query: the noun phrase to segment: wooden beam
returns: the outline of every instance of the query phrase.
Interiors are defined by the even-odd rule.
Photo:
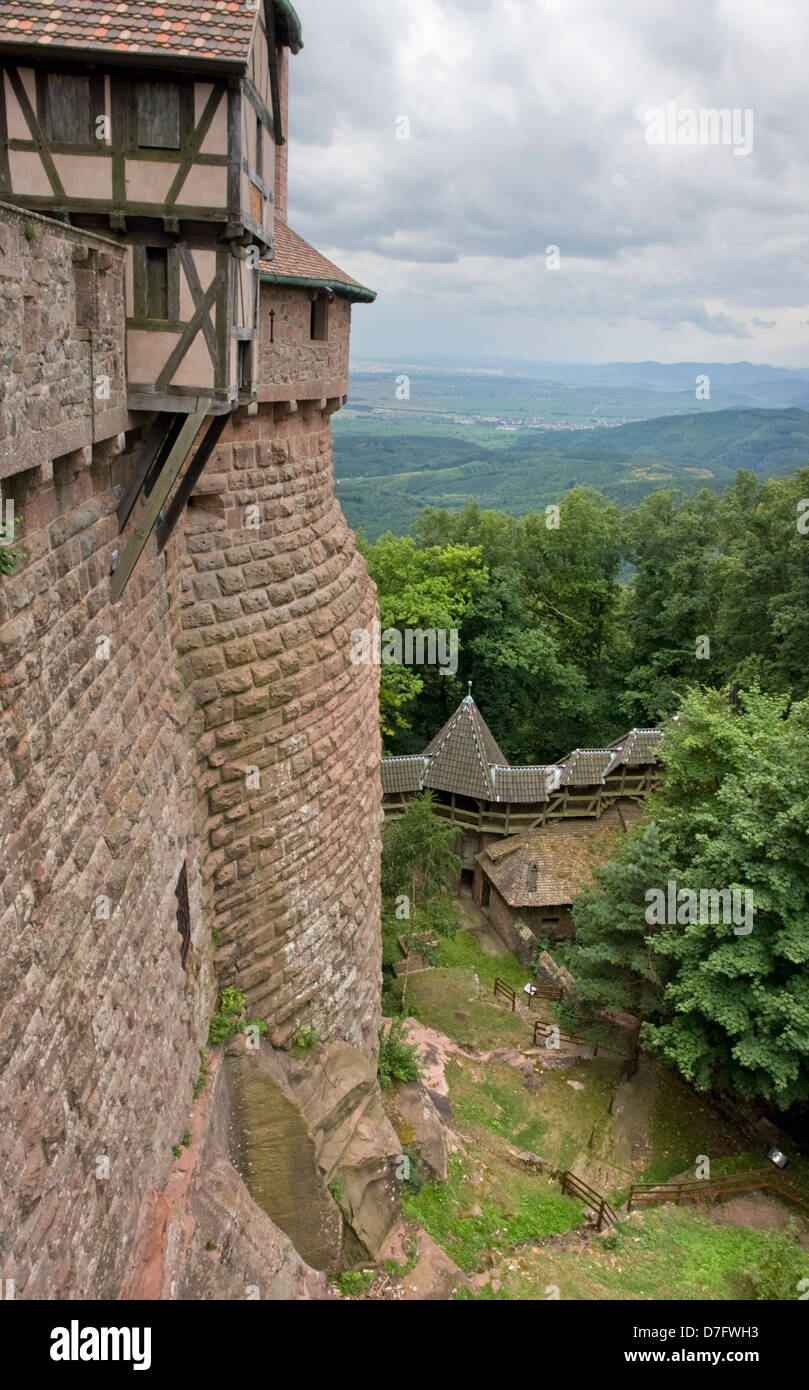
[[[162,551],[167,543],[225,428],[231,417],[229,413],[212,417],[207,431],[172,500],[164,519],[157,528],[158,551]]]
[[[125,490],[117,509],[119,532],[123,531],[129,517],[146,479],[154,464],[164,458],[174,443],[182,425],[182,417],[172,417],[168,422],[164,416],[159,416],[154,422],[143,440]]]
[[[5,69],[18,102],[38,151],[54,194],[57,198],[64,198],[65,192],[49,150],[48,143],[40,126],[23,84],[15,67],[10,66]]]
[[[283,145],[285,141],[285,135],[282,126],[282,114],[281,109],[275,33],[273,18],[272,0],[264,0],[265,24],[267,31],[268,62],[270,79],[273,123],[273,136],[276,145]]]
[[[5,84],[2,79],[2,71],[0,71],[0,192],[4,195],[11,191],[11,184],[10,165],[8,155],[9,146],[8,137],[5,94]]]
[[[184,271],[195,309],[198,309],[204,298],[204,294],[192,252],[181,242],[176,249],[180,264]],[[202,318],[202,328],[206,343],[214,370],[214,379],[218,385],[219,352],[216,331],[206,310]]]
[[[187,325],[183,334],[175,346],[155,382],[156,387],[160,388],[169,386],[184,356],[206,319],[209,325],[208,313],[216,298],[219,278],[215,277],[208,289],[196,306],[195,314]]]
[[[159,477],[135,527],[133,534],[125,549],[118,568],[111,576],[111,602],[117,602],[120,598],[151,533],[152,529],[178,475],[206,415],[209,403],[207,398],[199,397],[195,412],[185,417],[182,426],[161,470]]]
[[[202,145],[210,129],[214,116],[226,89],[222,82],[214,85],[200,119],[190,139],[182,150],[182,157],[174,178],[166,196],[166,206],[173,206],[193,163],[198,159]]]

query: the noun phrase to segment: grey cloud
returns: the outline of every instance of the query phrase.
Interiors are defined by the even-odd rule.
[[[610,7],[597,0],[559,0],[559,8],[494,0],[423,0],[409,7],[392,0],[300,0],[306,46],[292,66],[291,220],[298,230],[355,273],[373,274],[385,300],[366,316],[378,345],[409,317],[408,298],[439,294],[450,305],[473,293],[489,317],[500,308],[505,320],[522,312],[517,281],[523,276],[529,300],[548,243],[561,247],[565,285],[556,287],[545,312],[556,317],[561,302],[584,347],[592,338],[591,311],[607,326],[640,319],[652,337],[638,355],[654,355],[655,334],[680,335],[685,355],[699,356],[700,335],[735,339],[766,331],[768,351],[775,352],[771,314],[809,301],[809,269],[805,236],[807,170],[803,137],[808,106],[803,65],[809,34],[809,13],[795,0],[772,0],[766,9],[733,0],[639,0]],[[755,110],[754,153],[739,159],[729,147],[651,147],[643,139],[643,113],[669,99],[696,106],[740,105]],[[403,113],[412,121],[412,140],[396,141],[394,120]],[[454,329],[450,317],[441,325],[449,346]],[[458,346],[466,331],[457,319]]]

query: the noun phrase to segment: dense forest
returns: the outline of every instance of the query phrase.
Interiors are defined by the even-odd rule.
[[[445,676],[437,668],[382,665],[382,721],[389,753],[424,748],[473,681],[475,697],[506,755],[516,762],[547,762],[578,746],[599,746],[633,726],[666,721],[661,783],[646,805],[647,815],[573,906],[576,937],[558,950],[575,977],[578,1010],[618,1009],[642,1019],[641,1043],[699,1090],[720,1089],[802,1115],[809,1095],[809,875],[809,465],[788,478],[763,482],[743,471],[723,496],[656,491],[625,511],[595,490],[576,488],[554,512],[529,511],[519,518],[470,506],[458,513],[427,509],[419,516],[413,537],[384,536],[363,548],[379,590],[382,627],[458,627],[460,654],[457,674]],[[649,924],[648,890],[675,882],[695,893],[725,891],[749,895],[749,921],[731,931],[727,921],[680,915]],[[427,862],[421,836],[415,862]]]
[[[653,724],[673,714],[688,687],[731,685],[799,698],[809,694],[809,465],[786,478],[763,481],[743,470],[721,497],[705,489],[693,497],[656,489],[635,506],[622,509],[595,489],[573,488],[555,511],[529,511],[518,517],[472,504],[457,512],[427,508],[417,517],[413,536],[382,535],[373,545],[359,536],[370,571],[378,586],[382,628],[458,629],[459,661],[455,676],[429,666],[382,665],[381,720],[388,754],[421,751],[473,682],[474,697],[511,762],[550,762],[577,746],[600,746],[632,726]]]
[[[675,488],[691,496],[704,487],[719,493],[732,484],[738,469],[751,469],[760,479],[785,476],[809,458],[809,412],[797,408],[712,410],[708,401],[703,410],[599,428],[575,429],[509,429],[483,426],[481,422],[465,427],[415,415],[393,420],[357,419],[338,422],[335,429],[335,472],[337,493],[350,525],[375,539],[388,528],[397,533],[415,532],[419,513],[427,505],[457,512],[470,502],[516,515],[556,502],[575,486],[593,487],[621,506],[635,505],[656,488]],[[575,409],[568,391],[559,403],[569,414]]]

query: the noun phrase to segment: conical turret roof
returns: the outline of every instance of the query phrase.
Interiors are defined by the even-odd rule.
[[[495,800],[492,768],[508,766],[508,761],[493,736],[470,694],[465,697],[457,709],[424,751],[424,756],[432,760],[422,782],[425,787],[487,800]]]

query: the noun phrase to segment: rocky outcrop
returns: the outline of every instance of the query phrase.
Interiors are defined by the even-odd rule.
[[[379,1260],[399,1221],[397,1162],[402,1147],[384,1111],[374,1064],[354,1046],[338,1041],[299,1058],[281,1053],[262,1043],[261,1049],[251,1053],[240,1044],[228,1059],[228,1088],[234,1117],[233,1152],[253,1196],[302,1250],[320,1215],[320,1250],[308,1244],[308,1257],[330,1267]],[[335,1239],[338,1210],[342,1218],[342,1244]]]
[[[325,1276],[307,1264],[285,1234],[272,1222],[251,1197],[241,1177],[228,1161],[218,1158],[205,1165],[193,1193],[191,1208],[194,1230],[186,1255],[178,1295],[181,1299],[287,1300],[321,1300],[334,1296]]]
[[[303,1260],[290,1239],[253,1200],[243,1180],[226,1155],[229,1126],[228,1099],[218,1055],[213,1056],[211,1079],[190,1114],[188,1142],[175,1162],[164,1189],[150,1192],[144,1202],[120,1297],[137,1300],[305,1300],[330,1298],[334,1294],[325,1276]]]
[[[398,1136],[403,1146],[414,1149],[423,1165],[434,1178],[442,1182],[447,1180],[449,1168],[447,1139],[443,1123],[437,1107],[426,1087],[418,1082],[404,1084],[397,1092],[391,1103],[391,1117]]]
[[[561,987],[566,994],[575,994],[575,982],[570,972],[547,951],[542,951],[539,957],[536,974],[536,980],[538,984],[544,986]]]

